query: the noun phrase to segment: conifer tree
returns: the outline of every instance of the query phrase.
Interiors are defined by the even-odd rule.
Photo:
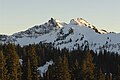
[[[68,60],[66,56],[64,54],[63,63],[63,68],[62,66],[63,70],[63,80],[71,80],[71,78],[70,71],[68,67],[69,67],[68,62]]]
[[[75,61],[74,71],[74,75],[76,76],[74,76],[76,80],[80,80],[81,78],[80,69],[80,65],[77,59]]]
[[[32,80],[31,69],[30,61],[28,57],[27,65],[27,69],[28,67],[27,72],[27,80]]]
[[[23,52],[24,56],[23,59],[23,63],[22,72],[23,70],[22,79],[25,80],[32,80],[31,67],[30,59],[29,58],[26,52],[26,50],[27,49],[23,48]]]
[[[21,80],[22,80],[22,66],[19,62],[20,65],[18,67],[18,79]]]
[[[6,66],[6,61],[5,56],[4,56],[2,51],[0,51],[0,80],[6,80],[8,78]]]
[[[98,76],[98,80],[105,80],[105,76],[102,72],[101,68],[100,68]]]
[[[63,68],[62,62],[62,58],[60,56],[56,62],[55,61],[55,66],[52,67],[54,67],[53,70],[53,79],[60,80],[64,80],[63,77],[63,70],[62,66]]]
[[[46,76],[47,80],[54,80],[54,75],[55,77],[54,72],[54,65],[51,66],[50,65],[46,74]]]
[[[116,76],[116,80],[120,80],[120,65],[118,65],[117,68]]]
[[[7,51],[6,50],[7,58],[7,62],[8,70],[9,80],[18,80],[18,74],[19,62],[19,58],[15,50],[15,46],[11,44],[8,44],[6,49]]]
[[[38,64],[37,58],[34,45],[31,45],[29,48],[28,53],[30,57],[31,67],[32,80],[33,79],[38,80],[37,70]]]
[[[23,51],[22,55],[23,53],[22,58],[23,56],[22,69],[22,78],[23,80],[27,79],[28,72],[27,74],[28,68],[28,58],[25,47],[24,46],[22,53]]]
[[[68,66],[68,60],[66,56],[64,54],[64,57],[62,59],[60,55],[57,61],[56,61],[54,66],[51,67],[53,67],[52,70],[53,70],[52,75],[53,73],[52,79],[61,80],[71,80],[71,77],[70,72]]]
[[[95,67],[93,62],[93,58],[90,52],[91,51],[87,51],[85,54],[84,60],[83,61],[81,69],[82,68],[81,72],[83,73],[81,73],[82,77],[83,80],[94,80],[94,71]]]

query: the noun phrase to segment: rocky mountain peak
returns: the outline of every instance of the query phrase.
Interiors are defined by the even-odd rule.
[[[86,20],[82,18],[78,18],[74,19],[71,19],[69,24],[73,25],[77,25],[90,28],[94,30],[96,32],[100,34],[105,34],[109,33],[105,30],[101,29],[99,29],[95,26],[91,24]]]
[[[34,43],[37,44],[41,42],[44,43],[51,43],[55,46],[53,47],[57,47],[61,49],[65,48],[65,47],[69,49],[69,50],[76,49],[79,47],[80,49],[84,50],[85,47],[88,46],[90,47],[88,48],[96,52],[107,50],[107,51],[112,52],[119,53],[120,55],[120,34],[108,33],[107,31],[103,30],[101,30],[97,28],[93,25],[91,24],[87,21],[82,18],[80,18],[72,19],[69,24],[67,24],[59,20],[52,18],[45,23],[40,25],[36,25],[31,28],[27,29],[26,31],[22,31],[14,34],[11,36],[4,35],[0,35],[0,44],[9,43],[13,43],[23,45],[21,46],[32,44]]]

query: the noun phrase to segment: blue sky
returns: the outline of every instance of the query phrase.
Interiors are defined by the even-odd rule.
[[[37,24],[41,24],[47,21],[52,17],[53,17],[62,21],[69,23],[69,21],[73,18],[79,18],[81,17],[89,22],[93,24],[99,28],[105,29],[108,31],[119,32],[120,34],[120,4],[119,6],[120,0],[0,0],[0,34],[9,34],[9,35],[19,31],[25,30]]]

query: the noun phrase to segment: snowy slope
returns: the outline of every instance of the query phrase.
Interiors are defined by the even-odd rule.
[[[85,20],[81,18],[73,19],[69,21],[71,22],[67,24],[58,20],[51,18],[47,23],[37,26],[35,26],[25,31],[16,33],[11,36],[4,36],[0,37],[0,43],[4,43],[11,42],[16,44],[20,44],[22,46],[31,44],[35,43],[36,44],[41,42],[46,43],[53,43],[54,47],[59,47],[61,49],[65,47],[69,49],[70,50],[77,49],[79,47],[83,51],[86,46],[88,47],[89,45],[89,49],[94,50],[94,52],[97,52],[106,50],[110,52],[115,52],[120,54],[120,33],[110,33],[105,30],[103,30],[96,28],[96,27]]]

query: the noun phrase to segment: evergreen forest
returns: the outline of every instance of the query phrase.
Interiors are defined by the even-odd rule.
[[[54,48],[52,44],[40,43],[38,44],[32,44],[25,46],[16,45],[12,44],[8,44],[0,45],[0,80],[120,80],[120,55],[117,53],[112,53],[105,51],[105,50],[98,53],[95,52],[91,50],[88,49],[90,48],[83,49],[85,50],[81,50],[80,51],[79,46],[77,50],[74,49],[71,51],[65,48],[64,49]],[[39,73],[37,69],[38,67],[42,66],[47,62],[45,61],[50,61],[51,59],[54,63],[53,65],[49,66],[47,71],[42,77]],[[21,65],[19,61],[21,59],[23,60]]]

